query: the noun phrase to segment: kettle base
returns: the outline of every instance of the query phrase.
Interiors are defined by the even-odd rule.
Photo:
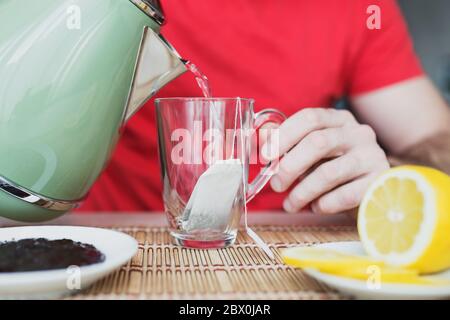
[[[59,217],[65,213],[65,212],[51,210],[39,207],[25,202],[3,192],[0,192],[0,217],[6,218],[12,220],[20,222],[25,222],[34,223],[43,222],[55,219]]]

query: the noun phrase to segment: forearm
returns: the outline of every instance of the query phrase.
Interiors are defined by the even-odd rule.
[[[404,164],[412,164],[423,165],[433,167],[449,174],[450,174],[450,131],[446,131],[432,136],[416,144],[399,154],[393,154],[388,156],[389,161],[392,166],[396,166]]]

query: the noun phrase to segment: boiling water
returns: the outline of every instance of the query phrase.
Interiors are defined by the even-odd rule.
[[[193,74],[198,84],[198,85],[202,92],[204,97],[207,98],[212,98],[212,93],[207,76],[203,73],[201,71],[196,65],[190,62],[187,62],[186,65],[187,69]]]

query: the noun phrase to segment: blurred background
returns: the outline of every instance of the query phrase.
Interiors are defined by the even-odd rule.
[[[398,2],[402,9],[409,26],[409,28],[415,43],[416,50],[422,61],[423,66],[435,83],[441,90],[448,102],[450,102],[450,0],[399,0]]]

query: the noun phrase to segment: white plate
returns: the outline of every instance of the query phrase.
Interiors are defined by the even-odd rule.
[[[111,230],[95,228],[63,226],[32,226],[28,227],[0,228],[0,242],[33,238],[45,238],[50,240],[67,239],[93,245],[105,255],[105,262],[82,267],[78,269],[66,269],[46,271],[7,273],[0,273],[0,299],[10,298],[29,299],[44,299],[55,298],[77,292],[78,283],[82,284],[79,289],[85,289],[94,282],[104,277],[128,262],[136,253],[138,245],[135,239],[125,234]]]
[[[304,270],[308,275],[345,294],[360,299],[441,299],[450,297],[450,286],[440,286],[427,285],[382,283],[378,286],[371,282],[347,278],[329,274],[323,273],[315,269],[308,268]],[[360,242],[336,242],[316,245],[318,247],[331,249],[345,253],[361,255],[366,255],[364,250]],[[432,276],[435,277],[444,278],[450,280],[450,270]]]

